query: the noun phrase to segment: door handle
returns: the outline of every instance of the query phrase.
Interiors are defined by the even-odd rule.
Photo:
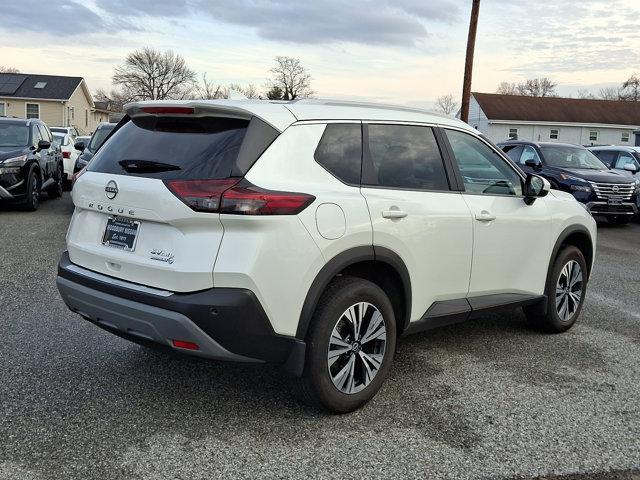
[[[485,210],[484,210],[475,215],[476,220],[483,222],[488,222],[492,221],[496,219],[496,216]]]
[[[406,217],[408,214],[405,212],[398,209],[395,209],[391,208],[393,209],[383,211],[382,213],[382,217],[384,218],[391,219],[398,219]]]

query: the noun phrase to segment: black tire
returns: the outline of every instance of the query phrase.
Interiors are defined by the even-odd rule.
[[[30,211],[35,211],[38,209],[40,201],[40,180],[39,175],[36,170],[32,168],[29,173],[27,178],[26,193],[26,198],[24,206],[25,210]]]
[[[304,370],[302,377],[296,380],[297,393],[306,404],[335,413],[345,413],[353,411],[364,405],[379,391],[387,376],[395,354],[396,334],[396,322],[392,305],[384,291],[372,282],[354,277],[339,277],[328,286],[318,303],[312,319],[306,339],[307,346]],[[359,302],[366,302],[366,307],[362,309],[365,313],[359,338],[364,342],[352,341],[350,345],[351,349],[340,355],[330,368],[329,363],[330,340],[335,329],[341,328],[348,335],[355,333],[347,328],[352,326],[343,315],[351,307],[360,310]],[[352,362],[354,366],[345,385],[345,389],[352,389],[352,393],[346,393],[333,383],[331,369],[341,372]],[[367,375],[375,363],[368,363],[364,358],[383,358],[379,366],[370,379]],[[385,329],[384,338],[366,339],[370,324],[376,333]],[[376,327],[372,323],[374,317],[379,319],[376,310],[382,315],[382,327]]]
[[[545,292],[547,299],[546,309],[541,305],[524,308],[525,313],[531,325],[537,329],[549,333],[562,333],[572,327],[579,317],[587,291],[588,277],[588,271],[585,259],[581,251],[573,246],[567,246],[560,251],[555,260],[548,276]],[[570,281],[565,282],[560,279],[561,275],[566,278],[565,266],[571,264],[575,269],[574,261],[580,269],[581,279],[572,286]],[[580,291],[579,302],[574,301],[578,287]],[[566,301],[567,311],[563,310]],[[564,293],[559,292],[564,289]]]
[[[624,225],[628,224],[631,220],[631,216],[613,215],[615,216],[607,216],[607,222],[612,225]]]
[[[55,182],[54,185],[47,190],[48,195],[50,199],[60,198],[63,194],[64,186],[64,173],[63,166],[59,163],[56,173],[54,177]]]

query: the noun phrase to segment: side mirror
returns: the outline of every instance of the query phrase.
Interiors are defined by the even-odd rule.
[[[542,167],[542,164],[540,160],[538,159],[531,158],[526,160],[525,161],[525,165],[531,168],[538,169]]]
[[[80,141],[82,142],[76,142],[74,145],[74,147],[75,149],[81,151],[79,152],[83,152],[85,149],[86,148],[84,142]]]
[[[637,168],[634,164],[630,163],[628,163],[623,166],[623,168],[624,170],[629,171],[633,173],[635,173],[639,170]]]
[[[536,199],[547,195],[551,188],[550,183],[543,177],[536,175],[528,175],[525,182],[523,194],[524,194],[524,200],[527,205],[533,204]]]
[[[45,140],[41,140],[38,142],[37,151],[45,150],[48,150],[51,146],[51,142]]]

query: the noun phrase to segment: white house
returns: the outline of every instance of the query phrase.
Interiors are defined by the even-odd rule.
[[[606,144],[631,146],[640,144],[640,102],[615,101],[550,97],[537,97],[479,93],[473,92],[470,100],[469,123],[493,141],[498,142],[508,139],[515,139],[548,142],[559,142],[586,145]]]

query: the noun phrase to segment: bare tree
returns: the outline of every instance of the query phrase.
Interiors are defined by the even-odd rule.
[[[311,76],[306,69],[301,63],[299,59],[285,56],[275,56],[276,65],[269,70],[273,75],[269,82],[269,86],[272,88],[277,86],[281,88],[283,92],[283,100],[293,100],[299,97],[309,97],[314,93],[311,87]]]
[[[17,68],[4,66],[0,65],[0,73],[20,73],[20,72]]]
[[[521,95],[539,97],[556,96],[555,89],[557,84],[546,77],[541,78],[529,79],[518,85],[518,90]]]
[[[123,89],[113,89],[108,93],[103,89],[98,89],[94,95],[94,101],[107,102],[110,106],[111,110],[115,112],[122,112],[124,105],[136,100],[136,95]]]
[[[195,90],[200,99],[210,100],[215,99],[226,98],[227,94],[224,88],[219,84],[217,84],[211,80],[208,79],[205,72],[202,76],[201,82],[196,86]]]
[[[115,68],[113,78],[113,83],[134,94],[136,99],[141,100],[172,99],[188,97],[192,91],[196,79],[195,72],[188,68],[183,57],[171,51],[162,52],[151,48],[145,48],[128,54],[124,64]]]
[[[514,82],[501,82],[498,86],[496,90],[496,94],[513,95],[518,95],[519,93],[518,84]]]
[[[577,98],[580,99],[596,99],[595,95],[589,91],[585,89],[579,89],[576,93]]]
[[[258,88],[253,84],[249,84],[241,90],[244,95],[249,99],[257,99],[261,98]]]
[[[448,95],[443,95],[437,98],[436,103],[436,110],[446,115],[450,115],[455,114],[459,107],[459,103],[456,101],[456,97],[452,94],[446,94]]]
[[[633,101],[637,102],[640,101],[640,75],[634,74],[622,84],[620,91],[620,95],[621,99],[629,101]]]
[[[598,98],[605,100],[620,100],[620,92],[619,88],[613,87],[607,87],[605,88],[601,88],[598,93]]]

